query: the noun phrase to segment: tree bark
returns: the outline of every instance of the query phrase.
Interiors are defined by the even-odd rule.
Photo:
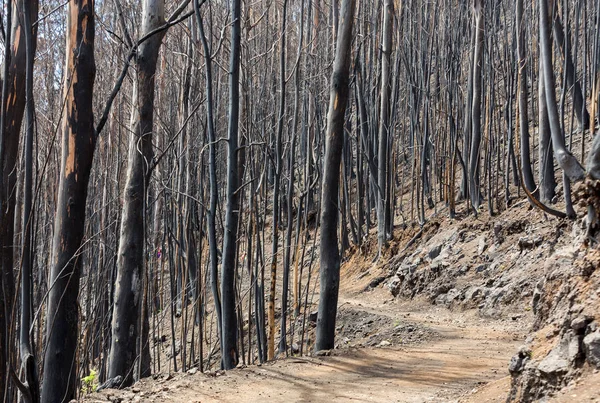
[[[393,44],[393,23],[394,5],[392,0],[385,0],[383,8],[383,28],[382,51],[381,74],[380,111],[378,135],[378,182],[379,190],[377,194],[378,247],[378,255],[380,256],[387,243],[387,234],[385,222],[385,216],[388,175],[388,140],[390,124],[389,113],[390,106],[391,88],[390,78],[391,72],[391,55]]]
[[[221,276],[222,318],[222,331],[221,348],[223,368],[227,370],[234,368],[238,364],[237,323],[235,293],[235,273],[236,247],[239,212],[239,195],[238,161],[239,109],[240,97],[239,93],[241,29],[241,7],[240,0],[231,0],[232,27],[231,32],[231,47],[229,73],[229,112],[228,129],[227,184],[224,237],[223,244]]]
[[[317,323],[315,351],[330,349],[334,348],[335,328],[339,288],[340,260],[337,231],[339,209],[338,200],[341,156],[344,142],[344,126],[346,109],[349,90],[349,72],[353,26],[355,7],[355,0],[343,0],[340,10],[340,19],[337,44],[332,76],[326,138],[325,156],[321,197],[322,210],[320,220],[321,230],[320,259],[320,297]]]
[[[33,306],[32,298],[33,294],[32,286],[33,282],[32,245],[32,238],[33,164],[34,120],[33,75],[35,51],[32,24],[32,2],[23,2],[23,29],[25,33],[26,59],[26,132],[24,149],[25,159],[25,172],[22,225],[23,231],[21,275],[21,318],[19,340],[21,367],[21,372],[24,377],[23,383],[26,388],[26,393],[23,393],[23,402],[39,403],[39,384],[36,359],[31,343],[30,334]]]
[[[550,29],[548,0],[539,0],[540,11],[539,9],[540,18],[539,22],[540,28],[540,58],[542,59],[544,86],[545,84],[545,96],[553,149],[558,164],[571,181],[578,181],[583,179],[584,175],[584,171],[582,167],[575,157],[565,148],[556,99],[555,90],[554,75],[552,63],[552,53],[551,34]]]
[[[2,87],[2,93],[0,117],[0,259],[0,398],[4,397],[8,375],[9,354],[10,350],[8,335],[10,317],[13,310],[13,303],[15,288],[13,272],[13,248],[17,171],[16,166],[21,126],[25,107],[26,56],[25,33],[23,26],[23,10],[24,0],[18,0],[15,5],[13,1],[7,2],[7,28],[5,44],[10,42],[11,46],[5,46]],[[28,0],[31,20],[37,20],[38,12],[38,0]],[[37,28],[33,32],[33,52],[35,52]]]
[[[475,30],[475,44],[473,66],[473,85],[472,112],[471,116],[472,120],[472,133],[469,163],[469,186],[471,203],[476,211],[479,207],[481,202],[480,183],[480,166],[481,122],[482,82],[483,50],[485,33],[484,28],[484,23],[483,0],[474,0]]]
[[[589,127],[590,121],[590,116],[587,110],[580,83],[577,79],[571,51],[570,41],[567,36],[565,43],[565,35],[562,23],[557,13],[554,18],[553,25],[554,40],[559,47],[561,51],[566,69],[566,83],[568,88],[572,88],[573,106],[576,116],[582,127],[586,128]]]
[[[42,394],[42,402],[69,401],[76,397],[77,378],[76,355],[79,336],[78,329],[79,282],[81,268],[80,247],[83,236],[88,183],[96,140],[93,123],[93,87],[95,76],[94,43],[95,33],[94,10],[94,0],[70,0],[67,13],[66,59],[64,94],[66,101],[63,120],[62,151],[57,207],[55,216],[52,261],[46,319],[46,340]]]
[[[547,106],[546,107],[545,87],[543,73],[542,61],[540,58],[539,65],[538,90],[538,125],[539,147],[539,169],[540,201],[543,203],[547,203],[553,200],[556,193],[555,190],[557,185],[554,173],[553,152],[551,135],[549,126]]]
[[[153,160],[153,148],[152,144],[155,86],[155,76],[160,47],[165,31],[154,35],[139,46],[137,51],[136,74],[134,81],[130,139],[129,147],[127,177],[124,192],[123,209],[117,258],[117,273],[112,322],[112,333],[108,377],[113,378],[122,375],[122,385],[129,385],[139,376],[144,377],[150,375],[150,367],[145,365],[141,368],[135,368],[148,362],[143,356],[150,353],[144,324],[148,319],[146,314],[142,317],[143,306],[146,302],[143,298],[143,286],[145,269],[144,252],[146,197],[151,171],[150,164]],[[164,0],[144,0],[142,14],[141,32],[148,33],[164,24]]]
[[[217,147],[214,123],[214,110],[213,91],[212,62],[211,53],[205,33],[204,27],[199,8],[198,0],[194,0],[194,4],[199,30],[199,36],[203,47],[205,62],[205,86],[207,100],[206,105],[207,128],[209,145],[209,180],[210,192],[209,209],[207,219],[207,227],[209,247],[210,277],[211,291],[213,295],[219,337],[221,337],[221,329],[222,315],[221,304],[219,295],[218,274],[218,259],[215,221],[218,198],[218,188],[216,170],[217,163],[216,158],[216,151]]]
[[[529,119],[528,112],[528,105],[527,101],[528,95],[527,72],[527,58],[525,48],[525,35],[523,23],[523,0],[517,0],[515,13],[516,17],[518,69],[518,96],[519,118],[520,140],[520,151],[521,167],[525,184],[528,190],[533,193],[535,197],[539,197],[534,180],[531,162],[530,153]]]

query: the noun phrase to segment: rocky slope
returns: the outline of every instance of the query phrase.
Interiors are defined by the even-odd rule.
[[[480,316],[524,321],[530,328],[529,336],[510,362],[505,363],[511,376],[510,388],[499,400],[529,402],[552,396],[568,386],[571,390],[586,378],[600,370],[600,306],[598,302],[600,289],[600,252],[584,245],[584,231],[579,221],[560,220],[548,217],[522,203],[497,217],[466,218],[460,221],[431,221],[421,230],[415,231],[409,242],[399,242],[382,270],[386,280],[380,282],[396,297],[404,299],[426,298],[433,304],[447,307],[453,310],[477,309]]]

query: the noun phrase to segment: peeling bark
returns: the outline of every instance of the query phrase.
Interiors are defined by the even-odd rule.
[[[54,225],[53,252],[46,320],[46,342],[44,362],[44,377],[42,391],[42,402],[69,401],[75,398],[78,381],[76,363],[76,354],[79,336],[78,329],[78,304],[81,263],[79,252],[84,233],[84,225],[88,183],[96,140],[94,133],[92,100],[95,75],[94,42],[95,37],[94,0],[70,0],[67,15],[66,58],[64,91],[65,105],[62,133],[62,152],[57,207]]]

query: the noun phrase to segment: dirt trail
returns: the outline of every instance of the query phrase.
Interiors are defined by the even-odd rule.
[[[436,336],[418,343],[405,345],[394,342],[385,342],[375,347],[358,348],[348,347],[334,350],[331,356],[280,360],[261,366],[253,366],[210,375],[198,374],[178,374],[172,379],[145,380],[126,391],[107,391],[91,396],[94,401],[110,400],[164,402],[415,402],[456,402],[475,388],[507,376],[507,363],[522,339],[518,324],[479,319],[473,312],[458,313],[427,305],[409,304],[388,300],[384,290],[376,290],[372,292],[341,296],[341,308],[350,309],[367,314],[386,316],[395,327],[408,321],[417,327],[428,330]]]

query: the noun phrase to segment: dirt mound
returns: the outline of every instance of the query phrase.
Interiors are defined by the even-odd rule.
[[[338,343],[352,347],[380,347],[397,346],[422,343],[440,336],[436,331],[421,324],[407,320],[406,316],[395,318],[349,307],[343,307],[338,310],[337,321],[337,337]]]

